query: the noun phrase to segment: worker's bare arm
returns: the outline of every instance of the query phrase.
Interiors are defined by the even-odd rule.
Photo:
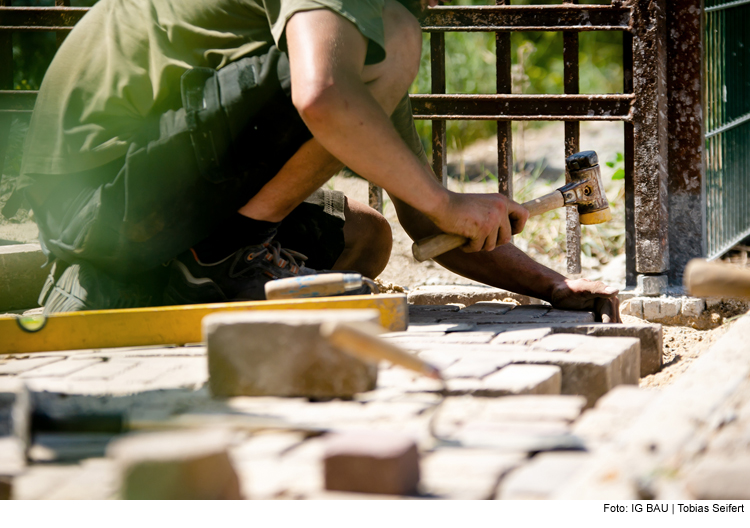
[[[389,99],[370,86],[378,81],[367,76],[372,74],[364,65],[368,42],[351,22],[327,9],[296,13],[287,24],[286,32],[291,69],[293,102],[316,139],[326,150],[354,171],[424,214],[444,232],[458,233],[471,239],[469,250],[490,249],[511,239],[511,219],[522,228],[525,212],[517,209],[517,205],[496,194],[466,196],[449,192],[436,181],[431,173],[409,149],[400,137],[389,120],[389,114],[409,84],[395,89]],[[386,2],[394,13],[404,8],[394,2]],[[415,73],[419,54],[411,54]]]
[[[498,247],[492,251],[466,253],[457,248],[434,259],[444,267],[458,274],[476,281],[548,301],[555,307],[563,309],[579,309],[595,311],[598,320],[609,322],[620,322],[617,290],[608,287],[602,283],[582,279],[572,280],[536,262],[510,243]],[[441,231],[423,215],[400,200],[392,197],[401,224],[413,240],[420,240]]]

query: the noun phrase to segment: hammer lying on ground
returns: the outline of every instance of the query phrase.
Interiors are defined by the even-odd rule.
[[[530,212],[530,216],[536,216],[563,206],[577,206],[580,217],[580,223],[586,225],[598,224],[608,221],[612,218],[608,202],[603,187],[597,154],[593,151],[584,151],[571,155],[565,160],[571,181],[553,192],[541,197],[522,204]],[[464,245],[469,240],[461,235],[441,233],[414,243],[412,247],[414,258],[419,262],[431,259],[446,252]]]

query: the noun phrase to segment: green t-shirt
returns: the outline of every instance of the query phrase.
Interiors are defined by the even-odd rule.
[[[325,8],[331,9],[354,23],[369,41],[368,62],[378,62],[384,58],[383,0],[100,0],[76,26],[60,48],[43,81],[32,117],[26,141],[22,171],[24,175],[73,173],[98,167],[125,155],[129,145],[149,118],[180,107],[179,79],[186,70],[196,67],[220,68],[242,57],[262,52],[274,43],[284,51],[286,47],[284,33],[287,21],[295,12]]]

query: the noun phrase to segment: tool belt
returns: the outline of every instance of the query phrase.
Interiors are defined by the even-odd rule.
[[[246,57],[230,64],[218,71],[208,68],[197,68],[186,71],[181,78],[181,95],[186,118],[186,123],[197,162],[202,176],[215,184],[231,179],[237,172],[234,167],[227,167],[224,160],[237,158],[229,153],[235,141],[252,118],[281,91],[291,96],[291,82],[288,56],[273,46],[267,53],[261,56]]]

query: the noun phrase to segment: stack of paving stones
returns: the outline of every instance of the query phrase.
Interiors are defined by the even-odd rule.
[[[659,370],[661,363],[661,327],[657,325],[601,325],[588,313],[555,310],[544,304],[517,305],[521,300],[499,290],[479,297],[463,291],[461,299],[440,299],[441,304],[411,305],[409,330],[382,336],[442,369],[447,387],[393,365],[381,364],[376,390],[358,393],[349,400],[242,396],[216,399],[209,392],[205,346],[151,347],[40,353],[21,356],[0,356],[0,379],[15,381],[3,401],[16,402],[28,389],[35,412],[57,419],[94,413],[126,417],[123,429],[175,420],[211,428],[226,426],[234,433],[207,440],[204,430],[184,431],[182,436],[159,437],[169,432],[139,432],[150,439],[122,448],[123,431],[38,431],[27,444],[25,468],[0,471],[5,493],[17,499],[91,499],[139,497],[127,477],[134,471],[153,472],[155,446],[181,441],[192,445],[163,461],[172,473],[203,466],[202,460],[226,460],[219,481],[225,490],[211,497],[282,498],[362,498],[365,491],[386,497],[472,499],[547,498],[577,474],[608,444],[587,421],[588,412],[602,413],[609,394],[628,388],[642,394],[636,387],[639,377]],[[383,472],[376,488],[358,488],[337,471],[343,457]],[[356,448],[367,443],[348,439],[391,434],[391,441],[373,442],[369,452]],[[202,488],[185,484],[184,495],[194,497]],[[544,480],[544,487],[530,485]]]

